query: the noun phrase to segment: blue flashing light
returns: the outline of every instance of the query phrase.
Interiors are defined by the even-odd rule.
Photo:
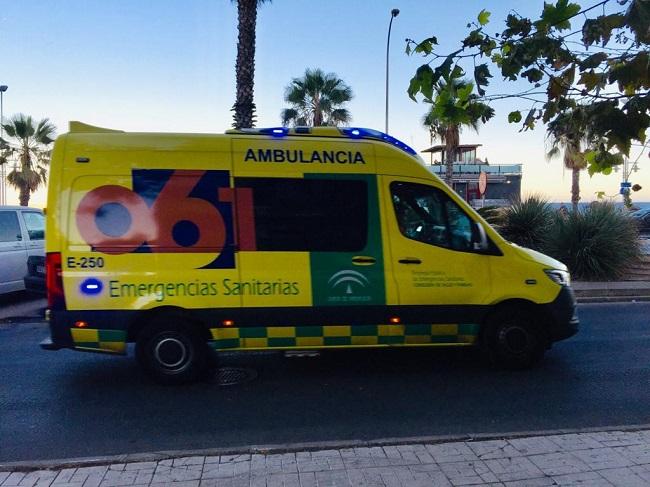
[[[396,138],[382,132],[376,130],[364,128],[342,128],[341,131],[345,136],[352,138],[367,138],[381,140],[395,146],[404,151],[412,155],[417,155],[416,151],[406,144],[397,139]]]
[[[101,293],[103,289],[103,284],[101,280],[94,278],[88,278],[83,281],[80,285],[80,291],[84,294],[93,296]]]
[[[289,134],[289,129],[286,127],[276,127],[274,128],[267,128],[261,129],[260,128],[259,133],[265,135],[270,135],[274,137],[283,137]]]

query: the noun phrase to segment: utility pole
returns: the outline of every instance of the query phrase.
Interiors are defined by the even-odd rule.
[[[388,133],[388,123],[389,101],[389,55],[390,37],[393,19],[398,16],[400,12],[399,9],[391,9],[391,17],[388,30],[387,42],[386,59],[386,82],[385,105],[385,133]]]
[[[6,163],[4,164],[0,164],[0,205],[6,205]],[[4,125],[3,108],[3,94],[7,91],[8,87],[7,85],[0,85],[0,139],[3,139],[4,135],[4,130],[3,123]]]

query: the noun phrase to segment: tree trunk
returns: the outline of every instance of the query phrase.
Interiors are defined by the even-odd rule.
[[[236,67],[236,101],[233,107],[234,128],[249,128],[253,126],[255,107],[253,102],[254,84],[255,52],[257,5],[257,0],[238,0],[238,41]]]
[[[453,188],[453,165],[454,153],[453,149],[448,145],[446,148],[446,162],[445,183],[451,188]]]
[[[30,198],[30,192],[28,188],[24,187],[22,187],[19,192],[19,202],[21,206],[28,206]]]
[[[322,111],[320,105],[320,95],[317,91],[313,98],[314,111],[313,118],[313,127],[323,126],[323,122]]]
[[[446,166],[445,181],[447,185],[453,189],[453,166],[459,142],[459,131],[458,126],[450,125],[445,129],[445,134]]]
[[[580,199],[580,191],[579,182],[580,172],[580,168],[573,167],[572,172],[572,179],[571,196],[572,194],[571,200],[574,213],[578,211],[578,203]]]

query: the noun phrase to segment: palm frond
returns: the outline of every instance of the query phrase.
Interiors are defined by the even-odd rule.
[[[282,124],[320,125],[325,124],[346,124],[351,118],[348,111],[342,106],[353,98],[352,89],[334,73],[326,73],[319,68],[307,68],[302,78],[294,78],[285,89],[284,100],[292,106],[281,112]]]
[[[10,118],[8,123],[2,125],[10,140],[2,140],[0,147],[2,151],[2,157],[5,163],[11,161],[15,163],[14,167],[7,176],[7,181],[20,192],[21,204],[27,204],[31,193],[47,182],[47,169],[51,155],[49,146],[54,140],[56,130],[53,124],[47,119],[43,119],[37,122],[30,116],[19,113]]]
[[[288,126],[294,121],[298,118],[298,114],[297,110],[289,108],[287,109],[283,109],[281,112],[281,122],[283,126]]]

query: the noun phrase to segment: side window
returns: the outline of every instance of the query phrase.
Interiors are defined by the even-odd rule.
[[[392,199],[399,228],[402,234],[408,238],[433,245],[463,251],[472,251],[472,221],[455,202],[448,197],[443,191],[426,185],[400,182],[393,182],[390,187]]]
[[[458,250],[468,251],[472,250],[472,221],[462,210],[456,203],[445,195],[446,199],[445,204],[448,222],[449,233],[451,244],[451,248]]]
[[[20,226],[18,221],[17,212],[13,211],[0,211],[0,242],[16,242],[22,240]]]
[[[299,179],[289,178],[237,178],[235,182],[236,187],[251,188],[253,195],[256,247],[259,251],[292,251],[351,252],[363,250],[366,246],[368,230],[368,190],[366,181],[353,180]]]
[[[44,240],[44,218],[42,214],[37,212],[23,212],[22,214],[28,231],[29,239],[32,240]]]

